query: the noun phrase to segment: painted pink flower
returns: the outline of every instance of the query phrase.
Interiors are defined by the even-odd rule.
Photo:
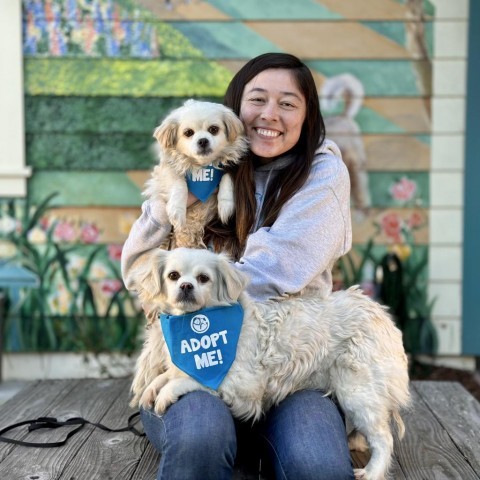
[[[80,237],[83,242],[89,244],[97,243],[100,235],[100,232],[98,228],[93,224],[86,223],[88,224],[82,224],[81,230]]]
[[[424,221],[423,217],[419,211],[413,211],[408,220],[408,226],[413,229],[413,228],[417,228],[423,225]]]
[[[391,188],[390,187],[390,192],[392,196],[395,200],[406,202],[412,199],[416,193],[417,187],[415,182],[403,176],[397,183],[393,184]]]
[[[54,238],[59,241],[67,242],[71,242],[75,240],[76,236],[76,231],[72,223],[65,221],[59,221],[55,227],[54,232]]]
[[[382,230],[386,236],[392,239],[396,242],[401,242],[402,239],[401,236],[402,221],[398,214],[394,212],[390,212],[385,214],[382,218],[381,223]]]
[[[48,217],[44,216],[40,218],[39,223],[40,228],[41,228],[44,230],[48,230],[50,224],[50,220]]]
[[[116,279],[106,279],[101,282],[101,290],[104,295],[109,298],[119,291],[123,288],[123,284],[120,280]]]
[[[123,247],[123,245],[114,244],[110,244],[107,248],[110,259],[115,260],[113,261],[118,261],[121,259],[121,255]]]

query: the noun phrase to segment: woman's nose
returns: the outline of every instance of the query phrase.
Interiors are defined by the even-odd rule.
[[[267,120],[274,120],[278,119],[278,106],[272,102],[270,102],[265,104],[263,109],[262,110],[261,114],[261,118]]]

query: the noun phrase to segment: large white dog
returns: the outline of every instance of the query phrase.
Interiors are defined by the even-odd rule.
[[[349,437],[350,448],[363,449],[370,448],[371,458],[366,467],[355,471],[356,479],[383,480],[388,469],[393,448],[391,419],[396,423],[399,436],[403,436],[404,426],[399,412],[409,401],[407,358],[403,348],[401,335],[384,308],[365,295],[357,288],[336,292],[325,298],[310,295],[263,303],[253,303],[244,292],[247,280],[226,257],[208,251],[181,248],[171,251],[158,250],[136,273],[136,287],[142,301],[172,315],[179,315],[205,308],[239,303],[243,307],[244,317],[234,362],[217,390],[209,389],[172,364],[159,321],[154,322],[147,331],[147,338],[138,362],[132,389],[134,395],[132,406],[154,407],[160,414],[182,395],[195,390],[204,389],[220,396],[230,408],[234,416],[241,419],[259,419],[264,412],[293,392],[303,389],[319,389],[336,398],[354,428]]]

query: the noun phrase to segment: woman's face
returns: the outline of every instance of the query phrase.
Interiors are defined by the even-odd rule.
[[[268,69],[263,71],[246,84],[243,93],[240,111],[240,116],[245,126],[250,143],[250,150],[264,163],[271,161],[276,157],[288,151],[298,142],[306,115],[306,100],[298,87],[293,73],[286,69]]]

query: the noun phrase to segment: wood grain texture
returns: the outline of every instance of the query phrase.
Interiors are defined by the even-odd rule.
[[[390,473],[390,480],[478,480],[480,476],[480,404],[460,384],[449,382],[415,382],[411,386],[413,405],[404,415],[407,436],[400,442],[395,436],[394,451]],[[9,480],[26,479],[49,480],[143,480],[155,478],[159,460],[159,456],[145,438],[136,437],[129,433],[109,433],[87,426],[63,447],[42,449],[0,444],[0,478]],[[51,415],[63,419],[74,416],[82,416],[93,421],[99,421],[113,428],[123,427],[132,411],[128,406],[129,379],[104,380],[73,380],[39,381],[33,383],[0,408],[0,427],[30,418],[36,418],[43,415]],[[65,436],[65,429],[49,431],[36,431],[27,436],[30,441],[53,441]],[[264,479],[263,475],[253,475],[239,465],[234,472],[234,480]],[[368,461],[369,455],[352,452],[352,459],[355,467],[361,467]],[[15,432],[16,438],[23,438],[27,435],[26,430]]]
[[[448,433],[453,442],[471,465],[475,471],[480,477],[480,404],[460,383],[436,382],[414,382],[414,387],[420,396],[428,405],[433,414]]]
[[[93,428],[85,427],[68,441],[66,445],[60,448],[31,448],[19,446],[15,446],[10,453],[0,464],[0,479],[19,480],[36,478],[43,480],[56,480],[60,478],[63,472],[78,454],[82,446],[93,433]],[[38,405],[38,409],[49,416],[62,420],[74,417],[83,417],[94,422],[100,422],[111,407],[125,385],[119,380],[76,380],[68,395],[51,398],[47,401],[41,396],[36,397],[42,400]],[[54,430],[38,430],[30,433],[27,441],[38,442],[54,442],[63,439],[68,429],[61,428]],[[94,462],[98,461],[94,458],[84,458],[84,462]],[[16,411],[13,405],[12,410]]]
[[[395,455],[401,466],[402,471],[409,480],[478,480],[479,476],[474,470],[452,439],[450,431],[441,424],[430,408],[430,402],[434,402],[433,398],[420,396],[414,382],[411,390],[413,401],[412,408],[403,415],[406,428],[404,440],[396,445]],[[452,397],[451,411],[443,410],[443,416],[450,416],[455,409],[454,402]],[[441,392],[437,391],[437,395]]]

